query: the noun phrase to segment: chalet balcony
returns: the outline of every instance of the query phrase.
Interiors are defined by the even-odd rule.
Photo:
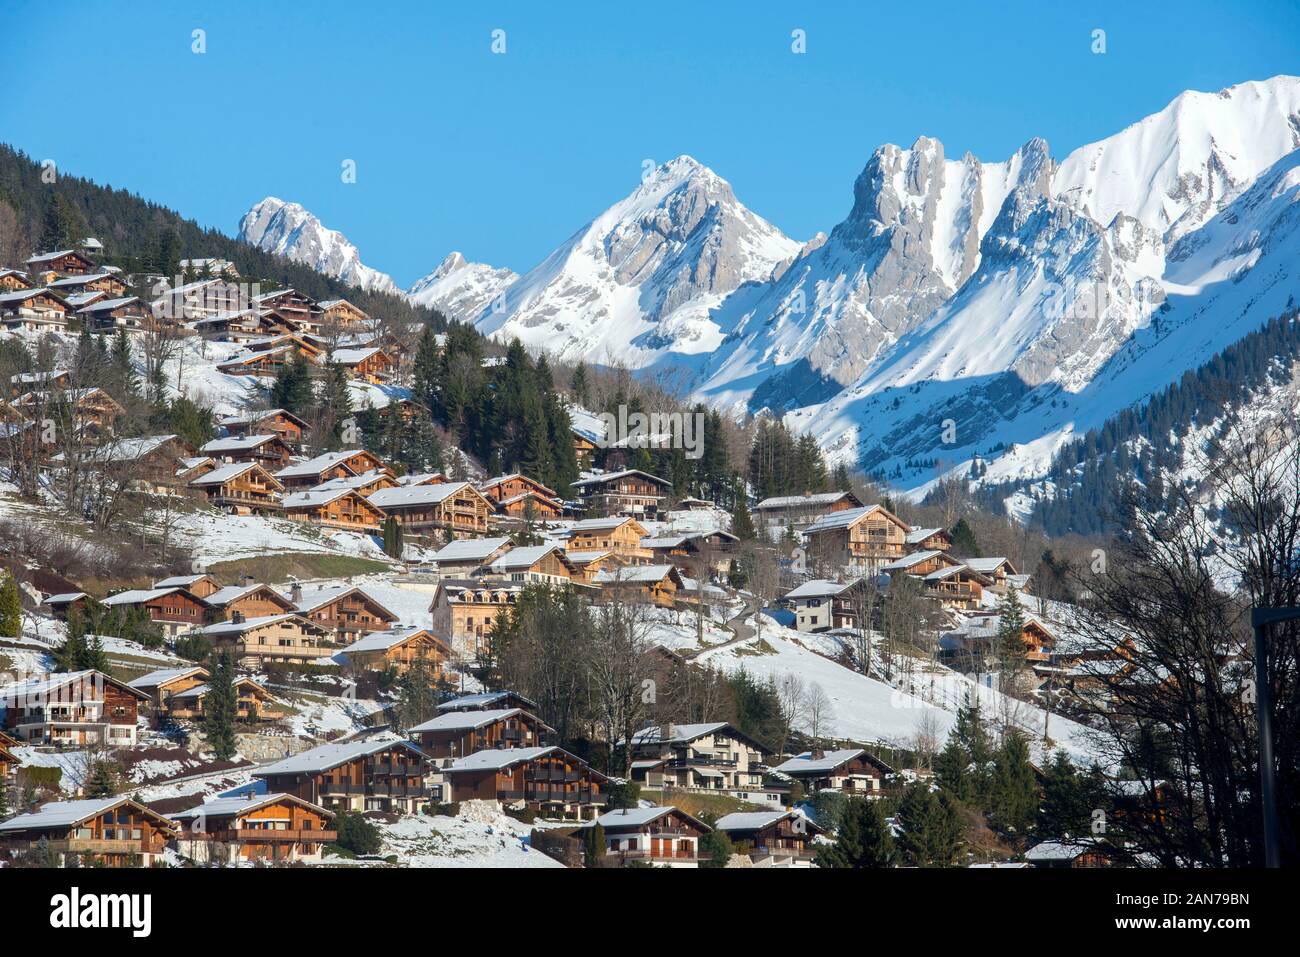
[[[667,863],[700,862],[711,860],[711,855],[694,853],[689,851],[658,852],[643,850],[637,850],[631,851],[623,850],[614,852],[621,861],[644,860],[652,863],[659,862]]]
[[[127,854],[139,854],[156,852],[157,848],[151,848],[143,839],[111,839],[69,838],[62,840],[49,841],[48,846],[51,851],[58,853]]]
[[[408,777],[421,777],[425,772],[423,766],[393,762],[366,762],[365,771],[370,774],[393,775]]]
[[[329,843],[337,840],[337,831],[308,829],[290,830],[281,830],[262,828],[240,828],[217,832],[205,836],[209,839],[225,842],[284,842]]]
[[[680,769],[697,767],[710,768],[736,768],[738,763],[736,760],[718,758],[690,757],[688,758],[672,758],[667,763],[667,767]]]

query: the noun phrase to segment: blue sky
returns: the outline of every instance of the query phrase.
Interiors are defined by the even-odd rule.
[[[296,4],[149,2],[122,4],[9,0],[0,45],[5,90],[0,97],[0,139],[74,173],[133,190],[231,234],[247,206],[269,194],[300,202],[359,245],[364,261],[408,285],[456,248],[470,258],[525,271],[592,216],[636,187],[643,162],[689,153],[730,181],[743,202],[797,239],[834,226],[850,208],[852,181],[877,145],[936,135],[950,154],[1002,160],[1032,135],[1045,137],[1057,158],[1157,110],[1184,88],[1215,90],[1243,80],[1300,72],[1300,4],[1284,3],[1040,3],[784,3],[486,4]],[[506,54],[491,52],[492,30],[505,29]],[[193,30],[206,30],[206,54],[191,52]],[[790,51],[794,29],[806,31],[806,54]],[[342,183],[341,163],[356,161],[357,182]],[[1105,30],[1106,53],[1091,52],[1095,29]]]

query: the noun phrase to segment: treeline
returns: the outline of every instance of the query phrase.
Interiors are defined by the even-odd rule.
[[[70,246],[91,235],[105,245],[101,264],[119,266],[126,272],[155,272],[170,277],[179,275],[181,259],[220,258],[233,262],[243,281],[261,283],[264,291],[290,286],[319,300],[344,297],[377,319],[395,323],[428,324],[441,330],[448,320],[437,310],[411,304],[400,296],[363,290],[261,250],[212,228],[206,229],[173,210],[122,189],[116,189],[58,170],[54,183],[45,182],[41,165],[13,147],[0,143],[0,265],[18,267],[32,252]]]
[[[1141,407],[1125,409],[1057,452],[1047,476],[1056,486],[1056,495],[1036,502],[1032,517],[1049,535],[1115,532],[1122,519],[1121,505],[1127,490],[1135,480],[1158,500],[1166,497],[1165,477],[1182,466],[1184,440],[1191,430],[1219,420],[1249,400],[1253,393],[1290,381],[1294,361],[1300,353],[1300,327],[1294,308],[1247,335],[1155,395]],[[1002,487],[996,493],[1006,495],[1013,489]]]

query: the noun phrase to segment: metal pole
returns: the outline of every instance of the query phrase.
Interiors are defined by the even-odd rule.
[[[1261,800],[1264,822],[1265,868],[1281,868],[1279,829],[1276,801],[1272,724],[1271,681],[1266,652],[1266,627],[1269,620],[1284,620],[1276,609],[1254,609],[1253,613],[1257,716],[1259,735],[1259,753],[1261,784]],[[1285,618],[1300,617],[1300,612],[1290,608],[1291,614]]]

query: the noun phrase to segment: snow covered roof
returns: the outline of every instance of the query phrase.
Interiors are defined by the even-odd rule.
[[[669,486],[673,483],[652,474],[636,469],[627,469],[623,471],[599,473],[595,473],[569,484],[573,487],[578,488],[594,485],[599,485],[622,478],[634,475],[638,475],[649,479],[664,486]]]
[[[199,665],[187,668],[160,669],[148,673],[129,682],[127,686],[138,689],[155,688],[173,681],[201,673],[206,677],[208,672]]]
[[[688,820],[705,832],[712,830],[707,824],[673,806],[652,806],[644,807],[614,809],[601,814],[595,821],[587,823],[587,828],[599,825],[607,831],[637,830],[667,815],[675,813]]]
[[[101,604],[111,607],[122,604],[137,604],[157,599],[185,589],[177,587],[169,587],[165,588],[141,589],[127,590],[107,597],[101,600]]]
[[[286,511],[307,508],[316,508],[330,503],[338,499],[355,493],[353,489],[345,485],[331,486],[316,487],[311,489],[285,494],[282,499],[282,506]]]
[[[570,534],[581,532],[595,532],[615,529],[627,523],[637,521],[631,517],[610,517],[586,519],[575,522],[569,527]]]
[[[961,559],[967,566],[976,571],[987,575],[992,573],[1005,564],[1009,571],[1014,572],[1014,567],[1007,557],[999,557],[965,558]]]
[[[793,599],[836,596],[852,586],[852,582],[842,583],[820,579],[814,579],[803,583],[786,594],[784,599]]]
[[[238,451],[245,451],[258,448],[268,443],[280,440],[280,436],[273,434],[254,434],[252,435],[226,437],[212,440],[201,447],[200,451],[210,455]]]
[[[355,652],[376,651],[386,651],[419,634],[427,634],[441,641],[437,636],[425,629],[414,626],[406,626],[382,631],[372,632],[337,652],[343,656]]]
[[[1071,860],[1087,852],[1098,848],[1101,844],[1093,838],[1081,838],[1076,840],[1062,841],[1044,841],[1027,850],[1025,854],[1026,860],[1031,862],[1040,861],[1066,861]]]
[[[652,583],[660,581],[666,577],[676,574],[675,566],[668,564],[624,566],[618,568],[601,570],[596,576],[596,581],[601,584],[638,583]]]
[[[80,671],[36,676],[0,688],[0,701],[22,700],[24,698],[39,700],[64,688],[88,678],[110,684],[128,691],[140,698],[146,698],[146,695],[107,674],[90,669]]]
[[[44,599],[44,604],[50,605],[69,604],[78,600],[89,597],[86,592],[75,592],[52,594]]]
[[[409,730],[413,733],[420,732],[470,730],[524,713],[523,709],[517,708],[507,709],[448,711]]]
[[[137,462],[180,437],[174,434],[159,435],[117,439],[108,444],[101,454],[102,460],[122,463]]]
[[[672,737],[662,741],[662,730],[660,726],[651,726],[634,733],[631,742],[635,745],[659,743],[687,743],[705,735],[726,729],[730,731],[730,725],[724,722],[714,722],[710,723],[682,724],[672,724]]]
[[[464,539],[451,541],[432,555],[431,562],[469,561],[484,561],[500,548],[511,546],[511,540],[506,537],[496,537],[492,538]]]
[[[208,625],[200,629],[200,633],[211,636],[238,635],[248,631],[290,619],[300,622],[304,628],[319,628],[315,624],[303,618],[298,613],[286,613],[276,615],[262,616],[246,619],[242,621],[224,621]]]
[[[853,759],[868,754],[864,749],[842,749],[825,752],[821,758],[814,758],[811,752],[805,752],[790,759],[777,766],[773,770],[783,773],[797,776],[807,774],[826,773]],[[879,763],[873,759],[873,763]]]
[[[685,543],[687,539],[684,535],[679,535],[675,536],[654,538],[650,537],[645,537],[640,540],[640,547],[650,549],[662,549],[679,547]]]
[[[329,469],[344,463],[349,458],[357,454],[357,449],[324,453],[302,462],[292,464],[275,473],[276,477],[282,480],[288,478],[308,478],[318,476]]]
[[[934,535],[945,531],[941,528],[930,528],[914,527],[905,534],[905,540],[907,544],[916,544]]]
[[[170,577],[155,583],[155,588],[172,588],[176,587],[187,588],[204,579],[210,577],[205,573],[198,573],[189,575],[175,576]]]
[[[252,469],[258,468],[259,464],[252,462],[246,463],[234,463],[219,467],[193,480],[189,483],[196,486],[211,485],[222,485],[236,478]]]
[[[424,754],[419,748],[409,741],[397,739],[385,739],[343,743],[332,743],[319,746],[259,768],[253,772],[254,778],[288,774],[312,774],[325,771],[344,763],[394,748],[402,748],[422,758]]]
[[[443,711],[468,710],[479,709],[497,702],[513,698],[534,709],[537,707],[536,702],[516,692],[510,691],[494,691],[460,696],[438,705],[438,710]]]
[[[368,500],[371,504],[383,509],[412,505],[433,504],[441,502],[466,488],[470,487],[468,482],[453,482],[430,485],[422,485],[381,489],[368,496]]]
[[[582,550],[578,551],[566,551],[566,557],[571,564],[580,565],[585,565],[601,559],[613,555],[613,552],[609,550]]]
[[[834,529],[847,527],[877,511],[883,511],[881,506],[875,504],[867,506],[843,510],[827,514],[820,517],[805,530],[806,535]]]
[[[124,803],[137,803],[126,797],[111,797],[46,803],[34,812],[21,815],[0,823],[0,832],[70,827],[109,811]],[[159,821],[168,820],[142,805],[138,805]]]
[[[299,417],[283,408],[274,408],[263,411],[251,412],[241,415],[222,417],[218,423],[224,426],[248,424],[259,422],[268,418],[276,416],[283,416],[303,425],[307,424]]]
[[[490,770],[499,770],[562,750],[555,746],[482,750],[456,760],[442,769],[444,773],[454,773]]]
[[[816,493],[805,495],[779,496],[767,498],[759,502],[756,506],[757,510],[789,509],[801,506],[828,506],[840,501],[847,496],[851,497],[853,493],[842,491],[835,492]]]
[[[945,555],[941,550],[925,550],[909,554],[891,563],[882,566],[882,571],[904,570],[934,557]]]
[[[787,818],[795,816],[796,812],[786,811],[758,811],[754,812],[735,812],[725,815],[716,821],[715,828],[722,831],[755,831],[769,826]]]
[[[222,607],[264,588],[279,597],[284,598],[264,583],[255,583],[250,585],[239,585],[225,586],[204,599],[208,604],[218,607]],[[283,603],[287,606],[290,604],[286,598]]]
[[[513,548],[491,563],[491,570],[502,572],[512,569],[528,568],[554,551],[560,554],[561,560],[565,560],[565,553],[560,546],[553,544]]]
[[[289,801],[302,805],[330,817],[334,816],[333,812],[306,801],[294,795],[276,792],[250,797],[241,796],[218,798],[193,808],[170,814],[172,818],[178,820],[189,820],[202,817],[220,818],[237,816],[253,812],[268,805]]]
[[[377,347],[345,349],[336,349],[330,357],[337,364],[346,366],[355,365],[377,354],[381,354],[383,350]]]
[[[360,587],[343,585],[335,587],[324,587],[313,590],[304,590],[300,601],[295,604],[298,610],[305,613],[310,613],[352,593],[356,593],[361,595],[376,607],[385,613],[394,621],[398,620],[399,616],[393,613],[377,600],[371,593]]]

